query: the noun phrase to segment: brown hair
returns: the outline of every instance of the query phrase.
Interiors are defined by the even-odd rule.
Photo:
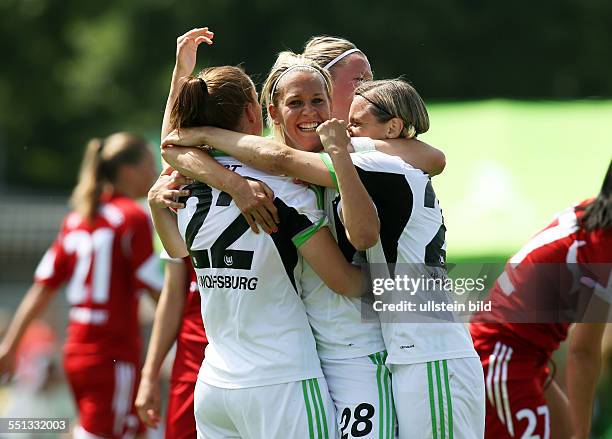
[[[70,202],[73,209],[91,221],[95,215],[100,202],[100,197],[105,187],[114,183],[121,165],[138,165],[149,150],[147,141],[143,138],[126,132],[114,133],[106,138],[94,138],[88,142],[81,166],[78,183],[73,191]]]
[[[606,230],[612,228],[612,161],[611,161],[604,179],[600,192],[596,198],[584,208],[586,213],[580,218],[580,226],[588,231],[592,231],[598,229]]]
[[[369,81],[360,85],[355,91],[355,95],[360,96],[365,99],[370,103],[369,109],[379,122],[386,122],[395,117],[399,118],[404,122],[404,127],[400,135],[407,138],[412,138],[429,130],[429,118],[424,102],[414,87],[407,82],[401,79],[391,79],[389,80],[383,80]]]
[[[329,99],[331,99],[332,93],[332,82],[329,73],[304,56],[288,51],[280,52],[276,61],[272,67],[263,85],[260,99],[262,104],[267,110],[270,105],[278,106],[280,93],[279,92],[278,82],[282,75],[289,69],[299,71],[303,71],[320,74],[324,81],[327,94]],[[268,113],[267,122],[268,126],[273,130],[275,138],[285,143],[283,128],[276,125]]]
[[[195,76],[190,76],[185,78],[171,112],[170,119],[170,125],[172,129],[176,129],[207,125],[232,130],[237,129],[243,116],[243,111],[247,104],[253,102],[254,84],[241,68],[232,66],[208,67]]]
[[[323,35],[319,36],[313,36],[305,43],[303,56],[311,60],[321,67],[323,67],[340,55],[349,50],[358,48],[351,42],[341,37]],[[333,65],[341,65],[346,61],[343,59]]]

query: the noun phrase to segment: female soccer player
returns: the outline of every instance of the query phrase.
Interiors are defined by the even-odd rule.
[[[87,146],[78,183],[72,195],[73,210],[64,220],[57,238],[36,269],[35,280],[18,309],[0,347],[0,374],[11,370],[19,342],[30,322],[44,310],[56,291],[65,283],[70,308],[67,340],[64,349],[64,368],[77,404],[80,425],[75,429],[75,438],[118,438],[132,437],[143,429],[133,407],[141,353],[141,341],[137,314],[139,290],[146,289],[156,298],[162,285],[157,258],[153,253],[152,230],[148,216],[134,200],[145,196],[156,176],[153,156],[145,140],[127,133],[116,133],[104,139],[93,139]]]
[[[601,343],[612,297],[612,166],[611,162],[598,196],[575,205],[560,213],[554,221],[534,236],[509,262],[491,290],[488,299],[492,301],[492,311],[475,315],[470,330],[486,373],[486,438],[533,437],[588,438],[591,425],[593,399],[601,362]],[[554,379],[548,367],[552,354],[567,337],[571,322],[577,322],[572,329],[568,346],[566,382],[568,391],[566,396]],[[599,316],[590,313],[598,309]]]
[[[331,36],[313,36],[306,42],[303,53],[304,57],[311,60],[330,73],[333,86],[332,103],[333,101],[332,117],[345,121],[349,121],[349,110],[355,94],[355,89],[363,83],[374,79],[367,55],[351,42],[343,38]],[[399,138],[376,142],[376,150],[400,157],[406,162],[417,168],[424,170],[431,176],[439,175],[445,167],[445,157],[441,151],[419,140],[415,137],[410,138]]]
[[[194,392],[198,372],[203,359],[207,340],[201,317],[200,300],[195,273],[189,258],[177,259],[165,257],[166,261],[164,276],[164,283],[156,313],[150,342],[135,403],[141,420],[150,427],[157,428],[161,417],[161,395],[159,385],[159,374],[163,361],[176,339],[176,353],[171,373],[168,406],[166,410],[165,437],[169,439],[186,439],[196,437],[196,427],[194,415]]]
[[[389,355],[386,360],[398,377],[393,382],[400,437],[439,437],[447,432],[462,437],[481,437],[484,429],[484,382],[482,371],[468,333],[462,324],[442,322],[424,324],[409,324],[399,316],[387,315],[383,333]],[[438,202],[427,175],[396,158],[373,151],[351,157],[364,184],[375,204],[380,218],[381,244],[367,252],[369,262],[421,264],[443,270],[445,257],[444,227]],[[272,140],[238,134],[212,128],[194,128],[171,134],[163,145],[190,145],[207,144],[238,157],[247,163],[269,172],[286,174],[320,185],[334,187],[335,154],[320,161],[316,155],[287,147]],[[424,104],[414,89],[402,81],[380,81],[363,85],[351,105],[350,130],[356,134],[386,138],[413,137],[428,130],[428,119]],[[350,216],[336,199],[331,212],[334,217],[333,224],[339,229],[338,238],[345,253],[351,256],[356,252],[346,243],[342,245],[342,220],[348,220]],[[332,143],[349,143],[340,133],[344,130],[337,122],[326,123],[319,130],[326,130],[332,125],[336,134],[326,133]],[[180,152],[170,147],[163,151],[168,161],[180,167]],[[300,125],[299,121],[286,130],[289,139]],[[277,111],[271,107],[270,114],[288,114],[289,110]],[[338,181],[341,193],[344,184]]]
[[[367,56],[351,42],[343,38],[328,36],[314,36],[307,41],[302,54],[306,58],[311,60],[331,74],[333,89],[332,101],[333,101],[332,117],[341,120],[348,120],[349,109],[353,99],[355,89],[362,83],[373,79],[372,71]]]
[[[186,439],[196,437],[196,427],[194,415],[194,392],[198,372],[203,359],[207,340],[201,317],[201,307],[195,272],[189,258],[178,259],[170,258],[164,251],[162,257],[166,262],[164,277],[164,284],[156,311],[154,323],[135,403],[141,420],[150,428],[157,428],[161,417],[161,396],[159,384],[159,374],[163,361],[176,340],[176,351],[171,376],[164,434],[167,439]],[[192,183],[192,181],[168,169],[158,180],[149,191],[149,203],[161,207],[181,208],[185,205],[171,200],[173,196],[186,196],[190,192],[179,187]]]
[[[384,364],[386,353],[379,320],[375,313],[362,316],[362,305],[360,300],[343,297],[336,294],[317,276],[309,266],[305,265],[304,275],[305,282],[302,297],[317,344],[317,349],[328,385],[339,417],[338,421],[342,437],[394,437],[393,405],[392,401],[390,375]],[[304,151],[317,151],[321,149],[321,139],[318,132],[331,125],[323,123],[330,118],[330,96],[331,82],[324,70],[303,57],[285,52],[280,54],[263,86],[262,93],[268,109],[269,124],[274,128],[275,138],[294,148]],[[345,175],[351,175],[358,181],[357,173],[346,150],[338,150],[333,153],[338,166],[340,185],[345,202],[343,214],[352,241],[357,248],[364,250],[377,243],[379,231],[378,222],[362,221],[354,212],[359,204],[355,202],[355,186],[348,181],[342,181]],[[338,193],[323,191],[323,203],[331,203]],[[347,239],[343,230],[337,241],[341,244]],[[331,223],[330,228],[334,232],[336,227]],[[371,203],[366,192],[365,198]]]
[[[172,256],[183,256],[188,249],[195,266],[202,296],[203,318],[209,341],[196,389],[196,418],[199,433],[207,437],[216,437],[221,434],[234,434],[246,437],[304,437],[308,434],[324,437],[335,433],[334,410],[323,379],[310,328],[298,292],[303,289],[301,262],[295,247],[333,289],[347,295],[361,295],[359,270],[347,263],[324,225],[326,221],[321,211],[316,209],[316,195],[306,187],[293,184],[288,177],[273,177],[254,170],[231,158],[219,157],[220,162],[243,175],[266,182],[276,193],[275,203],[280,221],[277,231],[271,235],[256,234],[250,231],[228,194],[205,185],[194,185],[186,208],[179,211],[179,236],[175,221],[167,210],[154,209],[154,221],[166,248]],[[219,67],[206,70],[184,84],[172,112],[172,124],[181,130],[204,123],[237,128],[247,133],[261,133],[261,113],[252,82],[237,68]],[[363,203],[375,222],[376,216],[364,190]],[[299,404],[295,398],[301,395],[305,403]],[[356,173],[352,185],[360,185]]]
[[[165,438],[190,438],[196,436],[196,425],[194,415],[194,389],[207,342],[201,316],[199,293],[191,260],[171,259],[166,266],[165,283],[157,310],[136,402],[141,419],[151,427],[156,428],[160,420],[161,400],[158,378],[161,365],[173,342],[177,339],[177,352],[174,360],[169,392],[169,400],[166,412]],[[274,218],[277,210],[271,202],[273,195],[263,183],[244,179],[238,174],[228,171],[215,161],[209,165],[217,167],[217,175],[226,175],[229,179],[224,188],[232,197],[255,232],[259,231],[256,225],[258,220],[264,231],[269,233],[275,229]],[[181,78],[191,75],[195,67],[198,47],[201,43],[213,44],[214,33],[207,28],[196,28],[177,38],[176,60],[162,129],[162,138],[168,134],[171,110],[179,91]],[[184,208],[184,204],[176,202],[178,197],[188,195],[188,191],[179,188],[192,182],[169,168],[149,192],[149,202],[159,207]]]

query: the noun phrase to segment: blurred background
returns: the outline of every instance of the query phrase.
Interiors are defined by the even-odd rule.
[[[308,37],[319,34],[340,35],[354,42],[369,57],[376,79],[403,76],[417,88],[428,105],[432,129],[421,138],[444,151],[448,160],[445,173],[433,180],[448,226],[448,261],[494,262],[506,259],[563,208],[597,193],[612,155],[612,134],[605,128],[612,118],[612,3],[604,0],[582,0],[491,2],[476,0],[421,2],[320,1],[296,2],[273,0],[210,0],[172,2],[168,0],[85,2],[70,0],[0,0],[0,310],[0,333],[30,283],[34,267],[59,228],[60,220],[67,210],[67,196],[75,183],[84,145],[89,138],[125,129],[146,135],[156,147],[174,59],[176,37],[195,27],[208,26],[216,33],[213,47],[201,47],[198,66],[240,64],[261,84],[279,51],[289,49],[300,52]],[[57,297],[42,323],[50,359],[57,373],[52,398],[58,411],[69,413],[73,410],[57,361],[66,321],[65,298]],[[594,437],[612,437],[612,390],[608,354],[597,403]],[[23,392],[0,386],[0,416],[16,404]],[[28,414],[40,413],[21,404]]]

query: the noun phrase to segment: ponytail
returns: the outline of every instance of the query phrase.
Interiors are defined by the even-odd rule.
[[[206,68],[196,76],[190,76],[185,78],[172,108],[170,116],[170,125],[172,129],[177,129],[207,125],[232,130],[239,130],[246,105],[254,102],[255,89],[251,80],[240,68],[231,66]]]
[[[170,126],[174,129],[180,130],[183,127],[201,126],[206,125],[205,110],[208,98],[209,100],[208,86],[203,78],[190,76],[185,78],[177,98],[174,103],[170,116]]]
[[[78,184],[74,189],[70,201],[71,205],[75,211],[91,221],[96,213],[104,186],[104,179],[102,173],[103,163],[101,155],[105,143],[104,139],[98,138],[93,138],[87,145],[80,171]]]
[[[78,183],[74,189],[70,199],[71,208],[91,222],[94,218],[100,204],[101,197],[105,189],[111,189],[116,180],[120,167],[124,165],[138,165],[146,154],[150,154],[149,147],[145,139],[125,132],[121,132],[111,135],[105,139],[97,138],[90,140],[86,147],[84,156],[81,166]]]

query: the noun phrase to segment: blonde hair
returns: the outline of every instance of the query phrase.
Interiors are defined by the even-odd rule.
[[[400,137],[412,138],[429,130],[429,119],[426,107],[424,102],[414,87],[406,81],[399,79],[381,80],[371,81],[361,84],[355,91],[355,95],[360,96],[365,99],[370,103],[369,109],[379,122],[386,122],[395,117],[400,118],[404,124]]]
[[[311,60],[321,67],[324,67],[346,52],[354,49],[358,50],[356,46],[351,42],[341,37],[323,35],[312,37],[305,43],[303,56]],[[342,65],[345,60],[342,59],[330,67],[330,68],[336,65]]]
[[[80,169],[79,180],[71,196],[70,202],[73,209],[92,222],[100,203],[100,198],[105,188],[113,185],[116,180],[119,169],[122,165],[138,165],[148,151],[150,153],[147,141],[143,138],[126,132],[114,133],[106,138],[94,138],[88,142]]]
[[[298,55],[289,51],[284,51],[279,54],[266,79],[263,85],[261,95],[261,102],[268,112],[267,119],[267,125],[273,132],[276,139],[285,143],[285,137],[283,128],[275,123],[268,111],[270,104],[278,108],[282,92],[282,87],[278,87],[281,78],[288,70],[314,73],[320,75],[324,81],[327,95],[331,100],[332,92],[332,82],[329,73],[313,62],[302,55]]]

